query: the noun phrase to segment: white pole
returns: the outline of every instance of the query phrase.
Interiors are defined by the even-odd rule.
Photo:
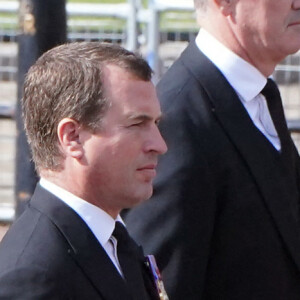
[[[155,0],[149,0],[149,13],[148,34],[148,47],[147,60],[152,69],[153,69],[154,73],[153,80],[156,84],[160,76],[159,51],[159,42],[160,24],[159,19],[160,14],[156,7]]]
[[[128,0],[128,7],[129,5],[127,21],[127,43],[126,48],[131,51],[136,51],[138,46],[137,43],[138,34],[137,25],[137,5],[136,0]]]

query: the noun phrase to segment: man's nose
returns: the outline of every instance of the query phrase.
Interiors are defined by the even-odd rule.
[[[151,142],[146,144],[148,144],[146,151],[153,151],[161,155],[165,153],[166,153],[167,149],[168,149],[166,143],[161,134],[157,126],[155,125],[152,132]]]
[[[295,10],[299,10],[300,8],[300,0],[294,0],[292,4],[292,8]]]

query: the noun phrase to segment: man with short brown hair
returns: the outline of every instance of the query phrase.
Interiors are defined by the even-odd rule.
[[[22,101],[25,127],[35,164],[41,179],[26,210],[12,226],[0,244],[0,299],[102,299],[137,300],[158,299],[158,294],[141,250],[128,235],[119,213],[124,208],[130,208],[149,198],[152,193],[152,181],[155,176],[158,156],[167,150],[166,145],[160,134],[157,125],[161,115],[160,106],[151,79],[152,71],[144,60],[123,48],[105,43],[86,42],[62,45],[47,52],[30,68],[25,81],[24,96]]]

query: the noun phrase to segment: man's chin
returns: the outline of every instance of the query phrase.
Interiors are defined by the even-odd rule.
[[[153,189],[151,185],[151,189],[148,189],[150,190],[143,193],[142,194],[137,196],[133,199],[132,203],[130,203],[130,207],[127,208],[132,208],[144,202],[149,200],[151,197],[153,193]]]

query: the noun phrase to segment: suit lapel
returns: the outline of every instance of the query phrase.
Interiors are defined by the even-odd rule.
[[[288,185],[276,165],[281,162],[279,153],[274,153],[277,155],[268,155],[271,145],[267,143],[264,136],[259,131],[252,122],[246,111],[235,92],[215,66],[200,52],[194,43],[191,43],[187,49],[182,55],[181,59],[184,64],[191,72],[205,90],[211,105],[211,108],[217,120],[247,165],[259,189],[267,207],[282,238],[300,271],[300,243],[298,226],[295,217],[292,213],[290,199],[291,193],[288,189]],[[194,61],[199,61],[199,64],[195,64]],[[253,141],[257,141],[254,145]]]
[[[65,204],[50,193],[38,186],[30,203],[30,204],[44,214],[47,215],[60,231],[68,243],[69,247],[68,252],[74,258],[84,274],[88,277],[92,284],[99,292],[103,299],[112,300],[118,299],[131,300],[126,284],[118,272],[102,247],[82,219],[71,209]]]

